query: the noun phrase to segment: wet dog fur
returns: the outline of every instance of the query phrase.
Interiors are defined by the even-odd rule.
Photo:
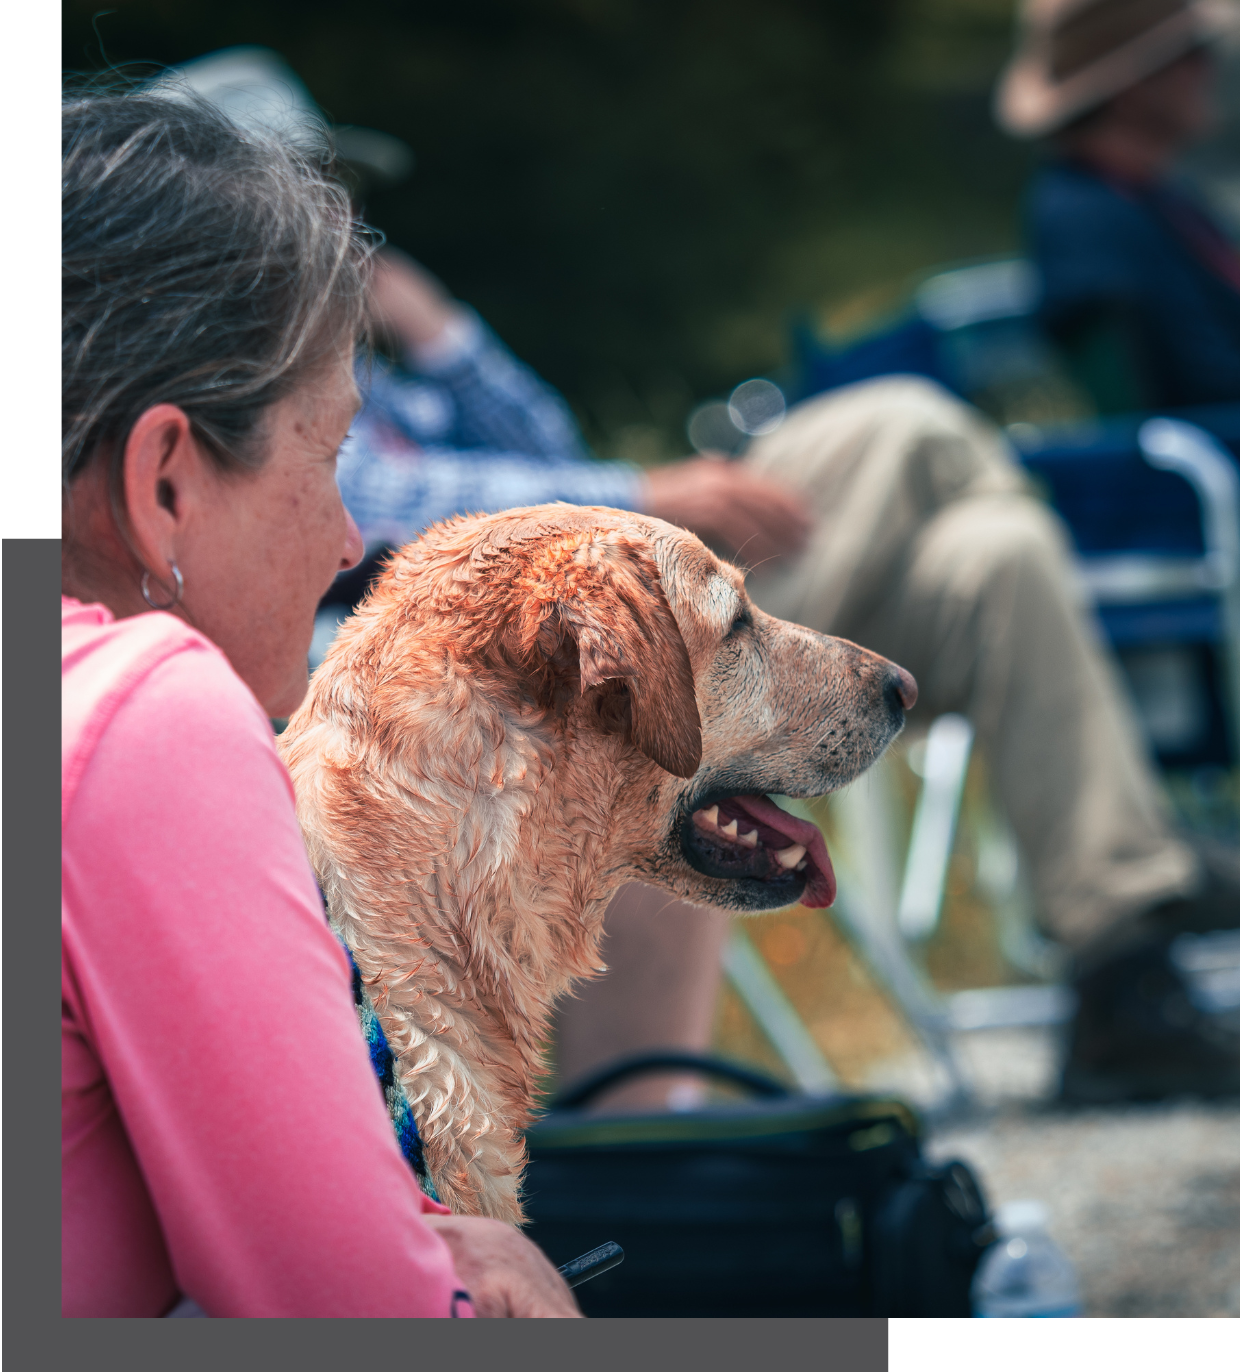
[[[610,509],[553,505],[446,521],[399,552],[355,616],[347,621],[279,743],[296,788],[299,817],[333,922],[352,949],[398,1065],[440,1197],[455,1211],[519,1222],[524,1142],[552,1004],[577,979],[597,975],[604,910],[620,884],[637,879],[699,904],[740,912],[782,907],[802,898],[825,905],[825,850],[804,853],[760,821],[738,845],[729,796],[819,796],[846,784],[873,762],[899,730],[916,690],[907,674],[865,649],[765,615],[745,595],[742,575],[681,528]]]

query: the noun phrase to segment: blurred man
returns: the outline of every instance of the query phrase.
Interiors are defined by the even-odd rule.
[[[1044,285],[1043,321],[1102,412],[1240,401],[1240,253],[1194,197],[1170,178],[1177,158],[1213,126],[1211,43],[1237,25],[1238,13],[1226,0],[1026,0],[1018,49],[998,88],[996,109],[1000,124],[1015,137],[1048,139],[1052,159],[1034,179],[1028,205],[1030,245]]]
[[[1064,1094],[1079,1101],[1240,1090],[1240,1045],[1220,1040],[1194,1009],[1168,951],[1178,932],[1236,923],[1240,885],[1233,871],[1212,871],[1168,828],[1152,773],[1121,693],[1077,609],[1065,535],[1053,515],[1032,498],[1002,436],[984,418],[925,381],[895,377],[843,388],[795,408],[778,431],[755,442],[742,462],[697,457],[646,472],[590,458],[565,403],[434,279],[400,253],[379,259],[372,309],[397,361],[375,367],[363,411],[339,455],[339,485],[369,548],[401,543],[448,514],[560,499],[637,509],[692,529],[723,554],[757,568],[748,583],[757,603],[776,615],[860,642],[911,669],[920,684],[922,718],[954,710],[971,716],[1026,859],[1047,927],[1077,954],[1080,1001]],[[608,914],[610,976],[582,989],[561,1013],[558,1065],[568,1079],[621,1054],[656,1047],[708,1047],[725,921],[642,886],[622,890]],[[649,1104],[649,1087],[628,1094]]]

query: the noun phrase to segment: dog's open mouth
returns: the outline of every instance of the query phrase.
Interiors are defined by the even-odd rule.
[[[771,905],[799,902],[810,908],[829,908],[836,896],[836,879],[823,837],[817,825],[784,812],[764,795],[735,795],[695,810],[684,827],[681,845],[690,864],[710,877],[755,881],[773,889],[769,893],[780,898]]]

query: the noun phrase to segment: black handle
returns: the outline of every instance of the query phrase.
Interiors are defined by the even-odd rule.
[[[725,1080],[748,1088],[756,1095],[770,1098],[787,1097],[792,1093],[784,1084],[762,1072],[715,1057],[684,1052],[666,1051],[639,1055],[621,1060],[602,1069],[558,1095],[551,1104],[551,1110],[570,1110],[580,1108],[612,1085],[634,1076],[665,1070],[690,1071]]]
[[[612,1240],[562,1265],[558,1270],[570,1288],[574,1288],[620,1264],[624,1259],[624,1253],[621,1247]]]

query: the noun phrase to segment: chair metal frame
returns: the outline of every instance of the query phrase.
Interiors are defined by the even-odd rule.
[[[1199,427],[1179,419],[1157,417],[1147,420],[1138,431],[1137,441],[1142,457],[1152,467],[1180,474],[1193,488],[1201,507],[1203,554],[1197,557],[1180,557],[1145,553],[1089,557],[1078,562],[1080,579],[1096,605],[1126,605],[1191,597],[1217,597],[1221,611],[1223,652],[1227,671],[1227,703],[1233,729],[1240,727],[1240,480],[1234,460],[1214,437]]]

